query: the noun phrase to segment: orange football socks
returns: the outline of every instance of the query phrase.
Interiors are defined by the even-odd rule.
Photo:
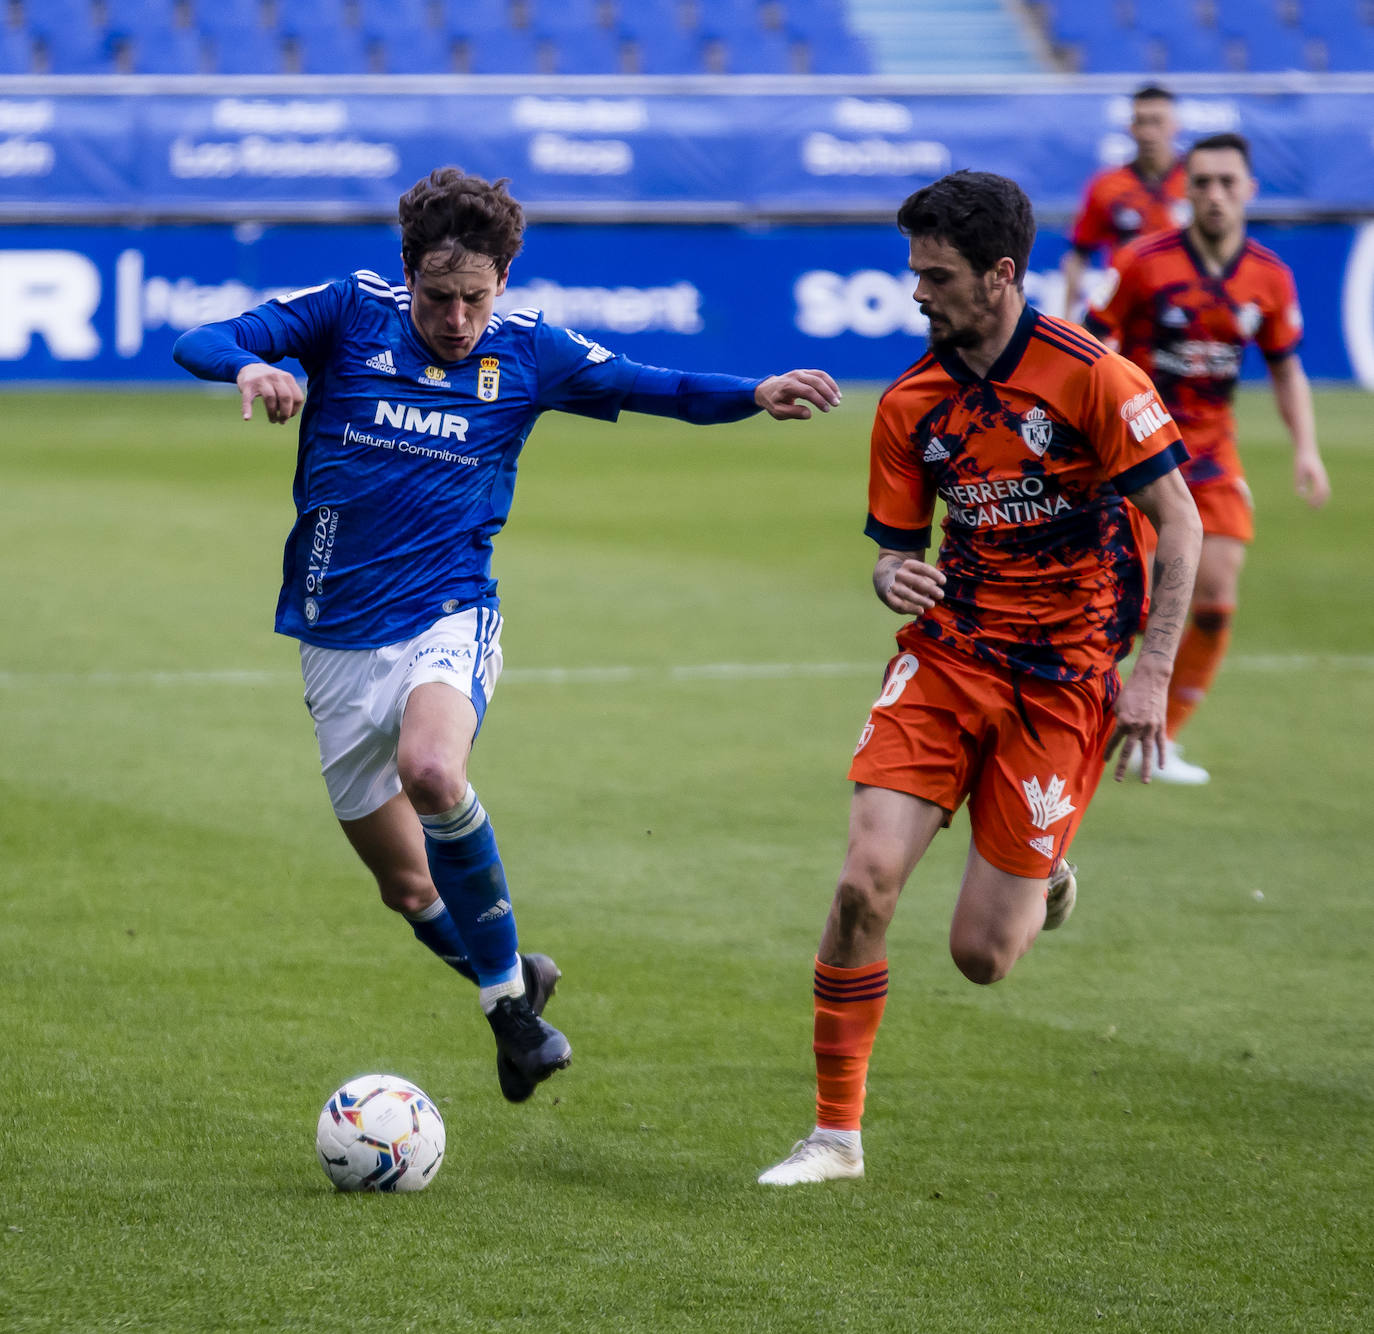
[[[888,983],[888,968],[886,960],[853,969],[837,968],[816,960],[814,980],[814,1050],[817,1069],[817,1128],[858,1131],[862,1117],[869,1059],[884,1010]]]
[[[1193,607],[1190,623],[1178,651],[1170,687],[1166,728],[1167,734],[1172,740],[1186,723],[1207,692],[1225,656],[1230,640],[1233,607],[1218,605]]]

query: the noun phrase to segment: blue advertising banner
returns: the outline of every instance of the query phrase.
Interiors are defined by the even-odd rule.
[[[556,94],[514,81],[430,79],[228,83],[187,80],[188,92],[165,91],[169,80],[91,79],[73,93],[63,81],[0,78],[0,219],[143,218],[389,218],[398,194],[437,165],[452,163],[489,178],[510,177],[518,199],[546,215],[700,221],[760,214],[879,216],[913,189],[955,168],[997,171],[1021,182],[1043,214],[1062,217],[1072,212],[1090,172],[1130,157],[1126,94],[1034,76],[1005,85],[894,92],[882,81],[782,80],[763,89],[726,80],[706,91],[683,91],[679,81],[565,80]],[[1233,129],[1252,138],[1262,206],[1270,216],[1374,210],[1374,77],[1334,82],[1300,77],[1229,93],[1183,93],[1176,104],[1184,140]]]
[[[911,297],[915,280],[906,267],[906,244],[893,225],[859,224],[773,227],[538,224],[514,264],[502,307],[540,306],[551,322],[574,328],[637,360],[667,366],[762,375],[795,366],[817,366],[847,380],[890,381],[924,351],[925,322]],[[176,336],[199,323],[232,316],[268,297],[369,267],[400,282],[398,233],[387,225],[281,226],[204,224],[178,227],[0,227],[0,381],[185,381],[169,355]],[[1259,224],[1252,233],[1293,267],[1308,319],[1303,361],[1312,377],[1374,384],[1374,224]],[[1066,244],[1061,232],[1046,229],[1037,239],[1025,287],[1033,304],[1061,314],[1062,288],[1057,266]],[[1251,358],[1245,374],[1264,375],[1262,361]]]

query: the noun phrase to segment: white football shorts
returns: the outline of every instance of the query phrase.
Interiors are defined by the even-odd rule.
[[[355,820],[374,812],[402,790],[397,767],[397,752],[402,716],[411,691],[421,684],[438,681],[454,687],[475,705],[479,727],[502,670],[501,632],[503,619],[495,609],[478,607],[445,617],[415,638],[374,649],[344,650],[300,644],[306,703],[313,719],[325,783],[335,814],[341,820]]]

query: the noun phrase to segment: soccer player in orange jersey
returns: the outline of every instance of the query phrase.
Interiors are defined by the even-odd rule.
[[[1111,260],[1125,244],[1146,234],[1182,225],[1188,221],[1185,171],[1174,149],[1177,129],[1173,94],[1156,85],[1147,85],[1134,94],[1129,132],[1136,145],[1136,157],[1128,164],[1099,172],[1090,180],[1070,236],[1071,247],[1062,260],[1065,318],[1079,317],[1083,275],[1092,257],[1105,250]]]
[[[986,985],[1004,977],[1041,931],[1063,924],[1077,889],[1065,855],[1110,755],[1120,746],[1116,777],[1138,747],[1146,780],[1162,752],[1169,676],[1186,615],[1201,538],[1198,514],[1178,469],[1185,456],[1178,432],[1142,371],[1071,324],[1039,314],[1026,304],[1022,285],[1035,228],[1029,201],[1014,181],[962,170],[910,196],[897,215],[918,280],[914,296],[930,323],[930,349],[881,396],[872,433],[867,533],[879,546],[873,580],[880,601],[908,619],[855,751],[848,851],[814,964],[814,1042],[817,1076],[816,1129],[759,1181],[787,1185],[863,1175],[860,1129],[869,1059],[887,993],[886,932],[905,882],[938,832],[967,799],[973,838],[948,937],[954,963],[969,980]],[[1123,686],[1116,669],[1140,624],[1147,583],[1126,496],[1157,528],[1153,592],[1137,664]],[[937,563],[925,560],[937,497],[945,504],[944,534]]]
[[[1267,359],[1279,411],[1293,439],[1295,492],[1315,508],[1325,504],[1331,491],[1317,444],[1310,389],[1297,352],[1303,325],[1291,271],[1274,254],[1246,236],[1245,212],[1256,188],[1245,138],[1225,133],[1197,142],[1186,157],[1193,223],[1132,244],[1124,250],[1086,322],[1091,332],[1118,340],[1122,352],[1150,375],[1181,430],[1190,458],[1182,470],[1202,517],[1204,539],[1191,615],[1171,685],[1166,759],[1156,776],[1164,781],[1197,784],[1208,781],[1208,771],[1182,758],[1175,738],[1207,691],[1225,655],[1247,544],[1253,537],[1251,497],[1241,467],[1231,405],[1246,343],[1254,340]]]

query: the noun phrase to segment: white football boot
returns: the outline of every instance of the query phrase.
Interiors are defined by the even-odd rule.
[[[1064,923],[1072,912],[1076,901],[1076,866],[1061,859],[1052,870],[1046,894],[1046,915],[1042,930],[1055,930]]]
[[[816,1129],[810,1136],[794,1145],[792,1152],[787,1158],[764,1172],[758,1178],[759,1184],[788,1185],[819,1182],[828,1180],[862,1178],[864,1174],[862,1147],[857,1132],[835,1132]],[[848,1139],[852,1133],[854,1143]]]
[[[1178,785],[1205,785],[1211,780],[1207,770],[1182,758],[1182,749],[1177,743],[1166,739],[1165,762],[1163,766],[1152,765],[1151,780]],[[1138,777],[1141,771],[1141,752],[1139,748],[1133,750],[1126,772]]]

